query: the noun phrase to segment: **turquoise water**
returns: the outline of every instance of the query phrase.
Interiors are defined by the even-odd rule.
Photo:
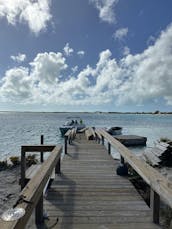
[[[7,158],[11,155],[20,155],[20,149],[21,145],[28,144],[39,144],[40,140],[40,135],[43,134],[45,139],[45,144],[54,144],[63,143],[63,140],[61,136],[59,131],[59,127],[66,121],[66,117],[73,116],[80,116],[87,126],[103,127],[118,126],[123,126],[123,134],[135,134],[147,137],[148,138],[147,145],[148,147],[153,145],[153,142],[161,137],[165,137],[172,138],[172,115],[168,115],[132,114],[121,114],[87,113],[18,113],[2,112],[0,115],[0,151],[1,159]],[[141,151],[137,147],[134,152]]]

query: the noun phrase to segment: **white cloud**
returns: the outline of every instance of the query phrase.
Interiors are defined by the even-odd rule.
[[[67,68],[68,67],[66,63],[64,62],[66,61],[62,54],[62,53],[57,52],[59,53],[49,52],[50,53],[44,52],[46,53],[39,53],[35,58],[32,63],[30,63],[32,70],[31,74],[34,79],[39,81],[39,85],[46,87],[49,87],[49,85],[52,85],[59,81],[61,77],[61,72]]]
[[[10,101],[21,103],[31,103],[67,105],[93,105],[111,103],[112,105],[128,103],[133,103],[137,106],[149,100],[154,100],[158,98],[164,98],[169,105],[172,105],[172,25],[170,25],[166,30],[162,32],[158,39],[155,41],[154,45],[148,47],[141,53],[133,55],[129,53],[118,62],[113,58],[110,50],[105,50],[100,53],[98,62],[94,68],[88,65],[74,76],[72,74],[66,75],[67,63],[62,53],[56,53],[52,52],[48,53],[39,53],[30,64],[30,68],[22,68],[22,67],[10,69],[6,72],[0,83],[0,96],[1,100]],[[77,70],[77,66],[75,66],[72,71]]]
[[[121,40],[125,37],[126,37],[128,32],[128,28],[121,28],[117,30],[114,34],[114,38],[120,40]]]
[[[78,56],[82,57],[83,55],[84,57],[85,53],[83,50],[81,50],[77,52]]]
[[[11,57],[10,58],[15,61],[19,63],[21,63],[25,61],[26,59],[26,55],[24,54],[19,53],[17,56],[11,55]]]
[[[168,103],[171,104],[172,88],[172,42],[171,44],[172,36],[172,24],[167,29],[167,30],[162,32],[160,36],[156,41],[154,45],[150,46],[142,53],[135,55],[128,54],[128,56],[121,60],[121,66],[125,74],[125,78],[127,79],[121,86],[119,92],[118,101],[124,103],[128,101],[131,101],[135,103],[138,103],[146,100],[153,99],[160,97],[165,98]]]
[[[78,66],[77,65],[71,69],[73,73],[77,72],[78,70]]]
[[[22,103],[26,102],[26,101],[31,99],[32,95],[33,83],[33,81],[29,75],[28,69],[26,68],[20,67],[18,68],[14,68],[7,71],[1,83],[2,84],[1,87],[0,92],[2,100],[6,101],[21,102],[22,100]]]
[[[71,56],[71,54],[75,51],[73,49],[69,47],[69,43],[66,43],[66,44],[63,50],[64,50],[64,54],[67,56]]]
[[[103,21],[110,23],[115,23],[116,21],[116,19],[114,9],[115,6],[118,2],[118,0],[90,0],[91,3],[93,3],[99,12],[99,18]]]
[[[129,55],[130,51],[130,50],[126,45],[123,50],[123,55],[125,56]]]
[[[156,39],[155,37],[151,35],[148,39],[147,41],[147,45],[148,45],[155,44],[153,43],[157,40]]]
[[[6,17],[5,18],[7,19],[8,23],[12,25],[16,25],[18,23],[27,23],[30,29],[33,33],[37,34],[41,31],[46,29],[47,25],[47,23],[51,20],[52,16],[50,12],[50,8],[51,0],[4,0],[0,0],[0,18]]]

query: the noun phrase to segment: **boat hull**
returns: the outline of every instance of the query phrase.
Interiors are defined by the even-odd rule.
[[[69,126],[65,126],[59,127],[60,131],[62,136],[64,136],[67,131],[74,128],[77,130],[75,131],[78,131],[86,127],[85,126],[84,124],[81,125],[77,125]]]
[[[107,132],[112,135],[121,135],[122,133],[122,127],[112,127],[105,130],[107,131]]]

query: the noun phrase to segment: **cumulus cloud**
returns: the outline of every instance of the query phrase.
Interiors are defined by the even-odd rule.
[[[69,47],[69,43],[66,43],[66,44],[63,50],[64,50],[64,54],[67,56],[71,56],[74,51],[73,49]]]
[[[110,23],[115,23],[116,21],[116,19],[114,9],[115,6],[118,2],[118,0],[90,0],[91,3],[94,4],[94,5],[99,12],[99,18],[103,21]]]
[[[108,49],[101,52],[97,63],[95,67],[88,65],[74,76],[72,74],[66,75],[68,73],[66,60],[62,53],[56,53],[52,52],[48,53],[39,53],[30,64],[28,68],[21,67],[9,69],[4,75],[4,76],[0,82],[0,96],[1,100],[25,103],[36,103],[66,105],[94,105],[111,103],[112,105],[130,103],[134,103],[135,105],[139,105],[146,101],[151,99],[164,98],[167,104],[172,105],[172,25],[170,25],[166,30],[162,32],[154,44],[148,47],[141,53],[133,55],[129,52],[118,61],[113,57],[111,51]],[[77,66],[75,66],[72,71],[78,70]]]
[[[147,45],[151,45],[155,43],[154,42],[156,41],[156,38],[155,37],[151,35],[148,39],[147,41]]]
[[[82,57],[83,55],[84,57],[85,53],[83,50],[81,50],[77,52],[78,56]]]
[[[125,72],[125,76],[127,79],[121,86],[119,92],[119,102],[124,102],[131,101],[135,103],[140,103],[146,100],[153,98],[163,97],[169,104],[171,103],[172,81],[172,46],[171,42],[172,36],[172,24],[167,29],[167,30],[162,32],[160,36],[153,45],[148,47],[144,52],[136,55],[132,55],[130,54],[121,60],[121,66]],[[127,94],[127,96],[122,96],[123,93]]]
[[[39,82],[39,85],[41,85],[45,87],[51,85],[55,84],[60,80],[61,76],[61,72],[67,68],[68,67],[66,63],[66,61],[62,54],[63,53],[57,52],[59,53],[49,52],[50,53],[44,52],[46,53],[39,53],[35,58],[30,64],[32,68],[32,77]]]
[[[126,45],[123,50],[123,55],[126,56],[130,53],[130,50]]]
[[[18,23],[27,23],[30,29],[33,33],[37,34],[41,31],[46,29],[47,25],[47,23],[51,20],[52,16],[50,12],[50,8],[51,0],[4,0],[6,1],[0,0],[0,18],[6,18],[9,24],[14,25]]]
[[[29,75],[28,69],[26,68],[20,67],[18,68],[14,68],[7,71],[3,79],[2,79],[0,92],[2,100],[6,101],[25,102],[31,99],[32,95],[33,81]]]
[[[114,34],[114,38],[120,40],[121,40],[125,37],[126,37],[128,32],[128,28],[121,28],[117,30]]]
[[[24,54],[19,53],[17,56],[11,55],[11,57],[10,57],[12,60],[18,62],[16,63],[21,63],[25,61],[26,59],[26,55]]]
[[[77,72],[78,70],[78,66],[77,65],[75,66],[71,69],[73,73]]]

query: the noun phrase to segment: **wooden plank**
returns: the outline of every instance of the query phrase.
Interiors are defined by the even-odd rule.
[[[86,139],[89,140],[94,140],[96,137],[95,133],[92,127],[90,127],[85,130]]]
[[[101,136],[98,130],[96,128],[95,132],[98,138],[101,140]]]
[[[145,156],[146,162],[147,162],[153,166],[158,166],[161,161],[152,151],[152,150],[147,149],[143,154],[144,158]]]
[[[68,224],[68,228],[76,228],[71,226],[73,225],[71,224],[83,224],[81,225],[85,224],[85,227],[86,225],[88,229],[90,224],[94,224],[98,225],[107,224],[105,225],[112,224],[110,225],[120,226],[120,224],[125,224],[131,223],[138,226],[139,227],[134,228],[134,226],[132,229],[140,228],[139,226],[141,222],[143,227],[143,224],[149,224],[149,229],[156,228],[161,228],[157,226],[150,222],[151,221],[151,217],[150,216],[140,217],[130,216],[126,217],[122,216],[108,216],[104,217],[100,216],[78,216],[80,217],[74,216],[65,216],[65,215],[61,217],[58,217],[58,224],[60,224],[61,222],[63,226],[65,225],[67,226]],[[52,222],[56,220],[57,218],[57,214],[56,216],[54,211],[54,215],[53,215],[49,217],[51,221]],[[56,228],[58,228],[58,225],[57,226]],[[62,227],[64,228],[66,227]],[[80,228],[82,229],[82,227]],[[115,227],[117,228],[119,227]]]
[[[35,164],[37,165],[33,165],[29,167],[26,171],[26,179],[30,180],[31,179],[36,175],[39,169],[43,169],[41,168],[42,164]],[[54,170],[51,176],[51,179],[55,179],[55,172]]]
[[[81,224],[73,223],[72,221],[68,223],[60,222],[59,221],[62,221],[62,218],[61,220],[60,217],[58,223],[53,228],[57,229],[60,228],[80,229],[88,229],[89,226],[89,229],[124,229],[137,229],[135,228],[144,229],[148,229],[153,228],[151,229],[155,229],[159,228],[157,226],[153,226],[149,223],[132,223],[134,222],[128,223],[121,223],[121,224],[114,222],[114,224],[102,223],[92,223],[88,222],[87,224],[85,223]],[[48,221],[46,221],[47,225],[47,228],[49,228],[52,224],[53,226],[55,221],[56,223],[56,220],[55,218]],[[63,216],[63,222],[64,220],[65,222],[64,218]]]

